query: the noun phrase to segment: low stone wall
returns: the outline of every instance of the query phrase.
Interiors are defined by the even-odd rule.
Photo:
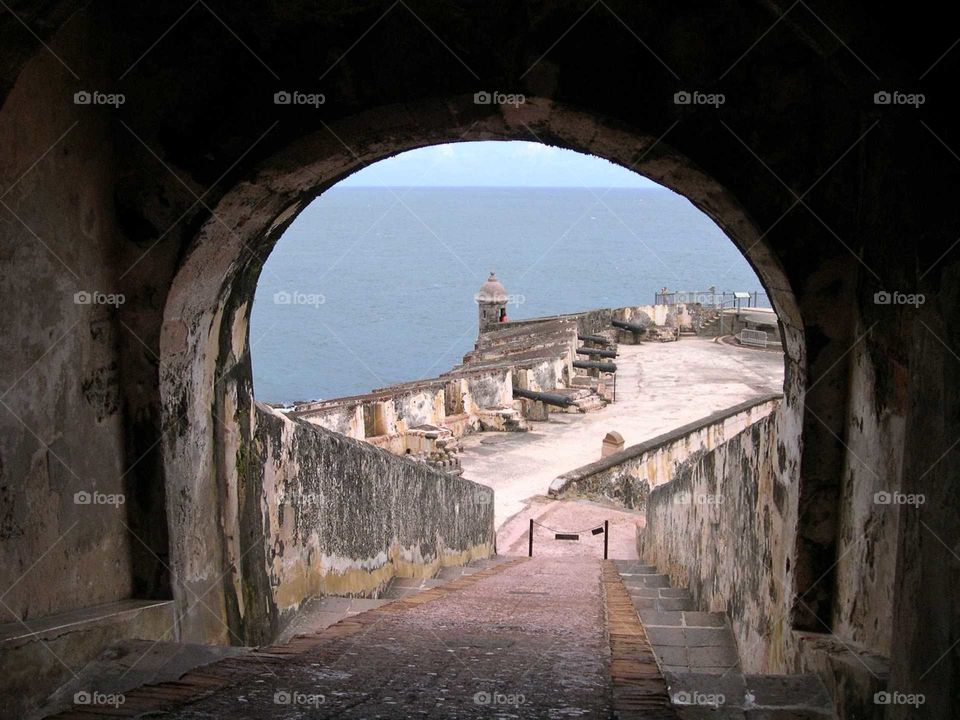
[[[376,596],[393,576],[430,576],[442,565],[460,564],[491,555],[494,549],[493,494],[489,488],[432,470],[428,466],[389,454],[374,447],[302,421],[291,419],[265,405],[257,404],[254,450],[259,455],[250,459],[250,466],[261,471],[261,504],[266,567],[275,628],[306,599],[325,594]]]
[[[551,484],[549,494],[554,497],[591,496],[608,499],[630,509],[643,509],[651,490],[672,480],[685,465],[696,462],[706,452],[717,447],[776,410],[781,394],[770,394],[749,400],[678,428],[647,441],[631,446],[591,464],[581,467],[557,477]]]
[[[628,306],[615,308],[601,308],[568,314],[516,320],[505,323],[506,327],[520,327],[527,325],[565,319],[576,319],[578,332],[582,334],[601,334],[612,329],[611,319],[636,322],[648,322],[659,326],[674,324],[685,330],[693,328],[701,306],[695,303],[687,304],[668,304]]]
[[[367,440],[396,454],[403,454],[408,447],[405,437],[410,429],[425,424],[450,428],[458,438],[468,430],[479,428],[478,414],[490,408],[508,408],[512,406],[511,368],[504,367],[387,387],[369,394],[299,405],[290,416],[359,440]],[[448,418],[453,418],[454,422],[448,423]]]

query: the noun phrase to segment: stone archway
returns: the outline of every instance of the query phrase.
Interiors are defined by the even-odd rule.
[[[597,117],[533,97],[521,106],[477,107],[469,95],[443,102],[416,103],[379,109],[314,130],[263,163],[252,178],[227,191],[197,235],[175,276],[165,307],[161,341],[160,388],[166,434],[163,447],[174,592],[183,615],[181,624],[184,640],[229,642],[231,634],[256,640],[265,634],[272,612],[266,597],[264,559],[255,539],[261,522],[258,493],[246,483],[242,461],[253,430],[253,389],[249,347],[249,315],[261,266],[283,231],[315,196],[356,170],[391,155],[426,145],[463,140],[534,139],[604,158],[646,176],[683,195],[716,222],[747,258],[764,286],[784,326],[786,374],[785,401],[781,425],[790,499],[796,504],[805,368],[801,315],[785,273],[746,211],[730,193],[657,137],[614,126]],[[786,540],[778,546],[784,561],[794,549]],[[785,527],[783,537],[792,538],[796,528]]]

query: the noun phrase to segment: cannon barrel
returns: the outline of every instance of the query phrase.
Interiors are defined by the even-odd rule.
[[[577,354],[595,356],[607,358],[617,358],[617,351],[612,349],[588,348],[581,347],[576,350]]]
[[[546,404],[562,407],[568,407],[574,404],[571,399],[563,395],[534,391],[515,387],[513,390],[513,396],[533,400],[540,401]]]
[[[578,340],[585,342],[592,342],[607,345],[611,345],[615,343],[608,338],[600,335],[582,334],[578,334]]]
[[[645,332],[647,328],[642,324],[614,319],[610,323],[615,327],[636,332]]]
[[[610,362],[586,361],[577,360],[573,362],[573,368],[584,369],[594,369],[606,372],[613,373],[617,371],[617,367],[615,363]]]

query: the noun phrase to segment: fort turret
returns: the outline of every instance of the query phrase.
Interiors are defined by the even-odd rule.
[[[508,295],[505,288],[496,277],[495,272],[491,272],[489,277],[474,297],[478,305],[479,333],[483,333],[496,328],[499,323],[507,321],[507,311]]]

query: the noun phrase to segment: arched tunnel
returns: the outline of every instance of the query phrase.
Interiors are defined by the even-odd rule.
[[[406,474],[371,450],[334,438],[318,440],[255,404],[249,346],[249,317],[259,272],[280,235],[313,198],[355,171],[403,151],[440,143],[476,140],[532,140],[602,157],[677,191],[714,220],[754,267],[780,318],[785,350],[785,382],[764,461],[744,470],[736,536],[720,536],[722,559],[663,567],[723,599],[747,666],[756,673],[819,675],[840,718],[954,718],[960,713],[958,459],[960,396],[950,377],[960,368],[959,138],[953,104],[960,54],[946,10],[782,1],[737,3],[507,2],[141,3],[57,1],[4,3],[0,13],[0,190],[3,278],[0,481],[3,702],[20,717],[115,639],[165,636],[189,644],[267,645],[301,602],[333,589],[364,593],[398,572],[490,555],[494,545],[486,506],[461,504],[455,525],[444,519],[446,504],[463,489],[451,482],[427,492],[425,470]],[[324,504],[279,512],[272,483],[284,472],[324,477]],[[126,620],[96,625],[94,611],[112,602],[121,614],[160,605],[175,621]],[[920,505],[877,505],[878,492],[924,498]],[[83,493],[122,499],[104,512],[76,499]],[[876,703],[883,692],[924,696],[923,704]],[[81,619],[94,629],[52,632]]]

